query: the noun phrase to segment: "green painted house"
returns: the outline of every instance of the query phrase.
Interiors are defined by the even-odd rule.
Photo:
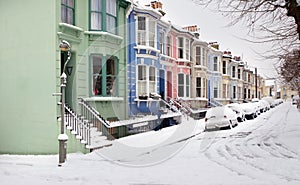
[[[71,45],[71,59],[66,65],[65,71],[67,75],[66,96],[66,103],[76,112],[80,112],[79,98],[83,98],[89,105],[97,110],[105,120],[122,120],[128,117],[127,103],[126,36],[126,14],[130,6],[126,0],[29,0],[25,2],[20,0],[0,1],[0,100],[0,153],[27,154],[53,154],[58,152],[58,144],[57,137],[60,131],[60,103],[60,97],[51,95],[60,91],[60,76],[67,58],[66,53],[60,50],[59,45],[63,39]],[[68,152],[87,151],[74,136],[69,134],[68,147]]]

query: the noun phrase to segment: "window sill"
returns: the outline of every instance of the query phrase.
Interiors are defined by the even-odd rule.
[[[122,97],[90,97],[88,98],[84,99],[87,101],[124,101],[124,98]]]
[[[59,26],[63,28],[64,27],[70,29],[72,29],[76,31],[83,32],[83,29],[79,27],[69,24],[65,23],[59,23]]]
[[[81,34],[82,36],[83,29],[79,27],[65,23],[59,23],[60,31],[57,33],[60,39],[65,39],[76,43],[80,43],[81,39]]]
[[[119,45],[123,41],[123,37],[107,32],[101,31],[85,31],[84,34],[89,35],[90,39],[91,40],[96,41],[96,40],[101,42],[103,41],[112,42]]]
[[[150,98],[146,99],[139,99],[138,98],[134,99],[135,103],[136,101],[137,103],[138,108],[140,106],[140,102],[146,102],[147,106],[148,108],[149,106],[149,104],[153,102],[157,103],[161,101],[161,99],[154,99]]]

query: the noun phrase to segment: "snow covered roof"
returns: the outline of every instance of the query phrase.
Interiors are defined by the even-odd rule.
[[[266,86],[271,86],[275,84],[274,81],[275,80],[266,80],[265,83]]]

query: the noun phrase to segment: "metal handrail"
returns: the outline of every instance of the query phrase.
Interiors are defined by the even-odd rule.
[[[108,122],[100,115],[98,111],[89,105],[84,99],[80,97],[80,99],[79,97],[80,101],[79,104],[83,106],[82,107],[83,109],[81,110],[83,115],[82,116],[89,120],[90,120],[92,116],[93,117],[95,118],[102,123],[105,127],[110,128],[110,126]],[[91,114],[93,115],[90,115]]]
[[[65,116],[67,117],[61,119],[66,119],[66,126],[76,135],[80,137],[78,138],[86,144],[86,145],[90,145],[91,143],[91,133],[90,124],[85,120],[77,114],[69,107],[66,104],[65,107],[64,105],[66,112]]]

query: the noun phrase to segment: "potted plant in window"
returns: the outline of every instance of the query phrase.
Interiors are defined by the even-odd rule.
[[[142,93],[144,94],[139,95],[139,99],[142,100],[147,100],[148,99],[148,95],[146,93]]]

